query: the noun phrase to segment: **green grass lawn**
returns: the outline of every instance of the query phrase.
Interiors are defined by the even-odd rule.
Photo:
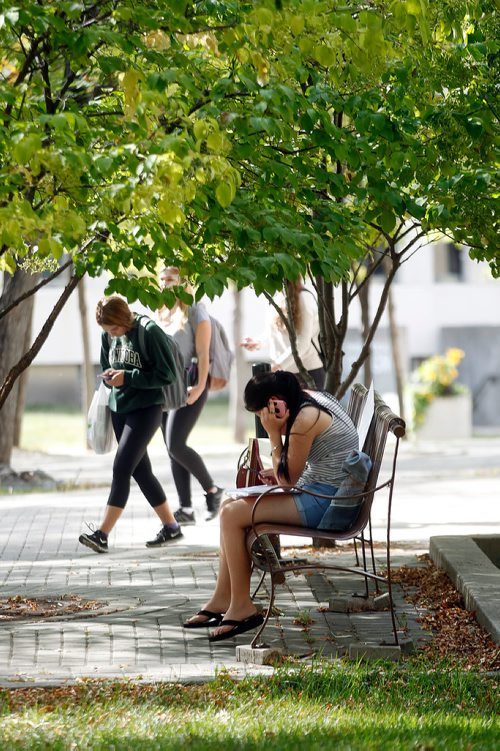
[[[348,663],[331,663],[314,667],[280,668],[274,676],[236,681],[223,674],[208,684],[191,686],[158,683],[150,686],[131,682],[87,683],[56,689],[0,690],[0,746],[3,751],[49,749],[133,750],[152,749],[189,749],[193,751],[257,751],[262,748],[278,751],[378,749],[391,751],[403,749],[484,751],[497,749],[500,735],[498,681],[476,674],[442,670],[419,664],[365,666]]]
[[[24,414],[21,435],[20,448],[29,451],[39,451],[51,453],[61,453],[85,450],[86,442],[86,416],[77,410],[66,407],[41,406],[26,409]],[[218,397],[209,399],[192,434],[193,442],[204,445],[212,443],[231,443],[234,439],[233,432],[230,422],[228,399]],[[249,413],[247,417],[248,435],[254,434],[254,417]],[[163,441],[159,430],[153,440],[153,444]]]

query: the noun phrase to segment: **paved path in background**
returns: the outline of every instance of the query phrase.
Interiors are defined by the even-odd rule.
[[[2,522],[0,533],[0,596],[50,597],[71,594],[105,603],[100,613],[40,621],[8,621],[0,624],[0,685],[55,684],[88,676],[96,678],[129,677],[153,680],[196,681],[212,676],[217,669],[225,668],[236,674],[268,672],[273,668],[246,666],[235,661],[235,645],[250,643],[250,634],[211,645],[204,631],[184,631],[180,626],[185,617],[197,611],[213,587],[217,569],[218,526],[216,521],[185,528],[183,540],[155,551],[143,546],[158,530],[156,518],[135,488],[125,513],[110,538],[110,554],[96,555],[77,542],[86,521],[99,521],[106,496],[106,487],[55,493],[1,496]],[[498,502],[500,495],[500,439],[479,439],[443,447],[404,445],[401,452],[393,513],[394,566],[403,563],[418,564],[416,554],[427,551],[430,534],[500,533]],[[345,615],[317,610],[335,593],[345,594],[359,588],[359,582],[344,575],[329,579],[317,574],[292,576],[278,594],[279,613],[265,631],[266,642],[296,656],[306,658],[314,651],[327,657],[344,653],[348,645],[391,640],[390,613],[383,611]],[[111,457],[14,454],[14,469],[42,469],[61,482],[109,482]],[[226,446],[215,452],[208,447],[201,447],[218,482],[232,486],[239,446]],[[396,592],[396,607],[400,625],[407,627],[410,638],[417,643],[425,637],[418,624],[418,612]],[[159,452],[151,457],[171,499],[175,497],[164,455]],[[383,541],[382,500],[374,510],[374,537]],[[352,551],[330,552],[345,565],[353,565]],[[315,621],[305,631],[300,616],[308,610]],[[194,497],[200,520],[204,517],[201,493]]]

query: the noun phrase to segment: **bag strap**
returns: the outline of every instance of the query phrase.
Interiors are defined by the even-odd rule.
[[[249,467],[253,470],[257,470],[259,471],[263,469],[263,464],[260,455],[260,449],[259,445],[258,438],[250,438],[249,441]]]
[[[138,321],[138,344],[141,355],[143,355],[147,365],[151,366],[151,360],[147,351],[147,342],[145,334],[146,326],[152,319],[146,316],[141,316]]]

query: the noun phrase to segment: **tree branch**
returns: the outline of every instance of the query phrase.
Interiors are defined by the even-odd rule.
[[[75,273],[70,279],[31,347],[10,370],[0,388],[0,409],[1,409],[13,387],[16,380],[31,364],[47,339],[50,332],[57,318],[73,291],[77,286],[82,276]]]
[[[392,259],[392,267],[385,280],[382,292],[376,312],[369,331],[357,360],[352,363],[351,369],[346,379],[341,383],[337,394],[337,398],[342,398],[354,381],[364,361],[369,353],[373,339],[377,330],[388,300],[389,290],[392,282],[400,265],[400,259],[396,253],[391,253]]]
[[[0,319],[6,315],[20,303],[34,294],[41,288],[56,278],[65,270],[73,264],[73,258],[70,259],[49,276],[17,299],[10,305],[6,308],[0,311]],[[97,239],[97,236],[93,236],[82,245],[75,254],[75,256],[80,255]],[[101,238],[106,235],[101,234]]]
[[[8,313],[19,305],[19,304],[33,295],[38,291],[56,278],[72,264],[74,260],[70,259],[54,272],[47,277],[43,279],[36,285],[18,298],[5,308],[0,311],[0,320],[5,317]]]
[[[264,295],[268,301],[274,308],[285,326],[289,337],[293,358],[303,379],[307,382],[312,389],[315,385],[304,365],[299,355],[297,347],[297,338],[295,330],[291,323],[293,319],[289,296],[286,283],[284,289],[287,311],[286,315],[268,292],[264,291]]]
[[[24,80],[30,71],[31,70],[31,66],[38,53],[38,46],[47,39],[49,33],[45,31],[39,38],[34,40],[21,68],[14,82],[13,86],[18,87]],[[4,113],[5,120],[4,125],[5,127],[8,123],[7,122],[10,118],[12,111],[13,103],[9,103],[5,108]]]
[[[44,94],[46,110],[48,114],[55,114],[56,109],[54,103],[52,95],[50,76],[48,62],[49,49],[47,43],[44,43],[44,59],[40,58],[40,65],[42,74],[42,78],[44,82]]]

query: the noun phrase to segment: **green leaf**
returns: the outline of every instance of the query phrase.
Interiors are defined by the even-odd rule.
[[[361,134],[369,130],[372,114],[368,111],[364,110],[359,112],[356,116],[355,121],[356,127]]]
[[[0,270],[5,271],[13,275],[16,270],[17,266],[15,261],[12,255],[8,253],[3,253],[0,257]]]
[[[50,238],[42,238],[38,244],[38,252],[42,258],[49,256],[51,253],[51,242]]]
[[[113,73],[117,71],[123,71],[127,70],[127,63],[123,58],[116,56],[107,55],[103,55],[98,58],[98,62],[99,66],[104,73],[108,74]]]
[[[249,121],[251,125],[257,132],[261,131],[265,131],[269,135],[279,135],[280,131],[279,127],[277,123],[273,118],[267,117],[250,117]]]
[[[101,235],[76,261],[79,269],[95,276],[111,269],[116,291],[147,300],[153,299],[148,278],[159,260],[178,261],[195,280],[202,270],[211,291],[233,280],[239,289],[252,281],[266,289],[277,289],[284,276],[310,267],[335,282],[347,273],[351,261],[364,253],[367,223],[379,223],[390,236],[408,215],[425,230],[425,222],[474,247],[495,270],[496,126],[493,102],[498,46],[495,21],[484,4],[455,2],[427,4],[426,0],[337,5],[326,0],[296,0],[277,7],[274,0],[241,3],[237,0],[189,2],[181,0],[105,4],[90,17],[88,4],[68,1],[12,3],[2,27],[1,128],[0,235],[14,259],[43,238],[40,251],[50,257],[95,232]],[[145,275],[128,280],[131,267]],[[33,57],[32,40],[43,40]]]
[[[216,198],[218,202],[222,208],[227,208],[231,204],[234,199],[235,193],[234,187],[227,182],[222,182],[217,185],[216,190]]]
[[[302,33],[305,27],[305,20],[303,16],[295,15],[289,19],[290,30],[294,36],[296,36]]]
[[[231,144],[223,132],[217,131],[209,135],[206,140],[207,147],[213,151],[218,152],[226,153],[230,150]]]
[[[475,118],[464,118],[464,125],[467,131],[472,138],[476,140],[482,136],[483,132],[483,123],[479,119]]]
[[[161,219],[173,228],[177,225],[181,225],[184,224],[186,218],[181,208],[173,203],[171,197],[168,195],[162,198],[158,204],[158,213]]]
[[[330,47],[323,45],[318,45],[314,47],[313,54],[315,59],[323,66],[327,68],[336,64],[337,62],[337,54],[336,50]]]
[[[391,154],[390,159],[390,166],[393,170],[398,172],[403,166],[405,160],[405,156],[404,152],[400,151],[396,151]]]
[[[24,164],[30,161],[35,154],[41,149],[41,136],[36,134],[28,134],[19,141],[15,146],[13,150],[13,157],[15,161],[21,164]]]
[[[390,234],[396,225],[396,218],[392,211],[385,209],[379,216],[379,221],[382,228],[387,234]]]
[[[205,119],[201,119],[195,121],[193,125],[193,131],[195,136],[197,140],[203,140],[207,137],[210,132],[209,125]]]

